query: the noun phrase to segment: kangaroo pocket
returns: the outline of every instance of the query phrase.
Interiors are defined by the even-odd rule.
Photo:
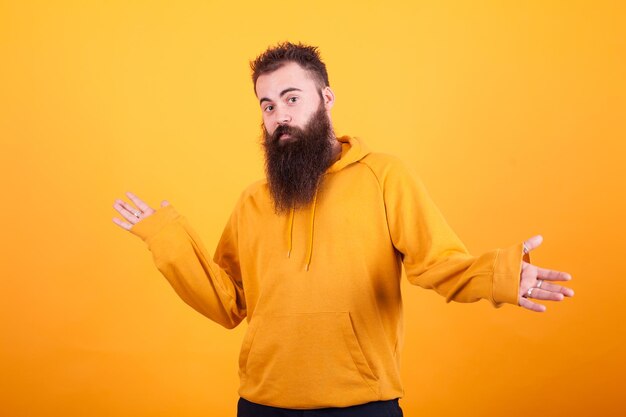
[[[241,396],[253,402],[280,407],[299,408],[339,407],[374,401],[380,398],[378,379],[371,370],[356,337],[349,313],[345,312],[324,312],[258,316],[253,318],[243,343],[240,356]]]

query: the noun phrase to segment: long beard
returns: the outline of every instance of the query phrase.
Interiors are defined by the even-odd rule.
[[[276,213],[284,213],[293,208],[300,208],[309,205],[313,200],[321,182],[323,175],[332,162],[332,145],[331,141],[334,136],[330,121],[322,104],[303,129],[287,125],[281,125],[270,136],[264,128],[265,170]],[[282,141],[278,139],[284,134],[288,134],[292,137]]]

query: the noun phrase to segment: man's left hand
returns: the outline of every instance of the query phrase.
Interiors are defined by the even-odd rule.
[[[572,278],[570,274],[563,272],[540,268],[522,260],[520,279],[519,298],[518,302],[521,307],[537,312],[542,312],[546,311],[546,306],[532,301],[530,299],[539,300],[561,301],[566,297],[571,297],[575,294],[572,289],[555,284],[548,281],[568,281]],[[524,242],[524,252],[528,253],[540,246],[543,240],[542,236],[537,235]]]

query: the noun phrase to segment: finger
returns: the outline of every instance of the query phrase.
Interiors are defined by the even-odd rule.
[[[536,312],[545,312],[547,308],[543,305],[536,303],[533,302],[525,298],[520,298],[519,303],[520,306],[529,310]]]
[[[535,249],[540,246],[543,241],[543,237],[541,235],[537,235],[530,238],[524,242],[524,246],[526,249],[526,253],[527,253]]]
[[[140,215],[141,211],[129,203],[125,201],[120,199],[116,199],[115,202],[116,204],[129,213],[136,215],[134,214]]]
[[[121,200],[116,200],[113,207],[119,212],[122,217],[130,223],[134,224],[140,220],[137,216],[141,213],[129,204]],[[134,214],[137,213],[137,215]]]
[[[541,289],[542,289],[556,293],[560,293],[567,297],[571,297],[574,296],[574,291],[570,288],[569,288],[554,284],[552,284],[546,281],[544,281],[541,287]]]
[[[126,194],[131,201],[143,212],[144,212],[148,215],[152,214],[153,210],[150,206],[149,206],[142,200],[131,192],[126,192]]]
[[[161,203],[161,207],[166,207],[170,205],[169,201],[165,200],[164,199]]]
[[[130,230],[132,227],[132,225],[121,220],[117,218],[114,218],[112,219],[114,223],[126,230]]]
[[[564,295],[559,292],[554,292],[543,289],[543,285],[542,288],[534,287],[531,294],[529,298],[543,300],[556,301],[560,301],[564,299]]]
[[[572,279],[571,275],[565,272],[558,271],[537,267],[537,278],[545,280],[554,281],[568,281]]]

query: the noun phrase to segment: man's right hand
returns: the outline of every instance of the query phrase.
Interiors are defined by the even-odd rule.
[[[129,203],[120,199],[115,200],[113,207],[126,221],[116,218],[112,219],[114,223],[126,230],[130,230],[135,224],[153,214],[155,211],[137,196],[127,191],[126,196],[134,203],[135,207]],[[161,207],[165,207],[169,205],[168,201],[165,200],[161,202]]]

